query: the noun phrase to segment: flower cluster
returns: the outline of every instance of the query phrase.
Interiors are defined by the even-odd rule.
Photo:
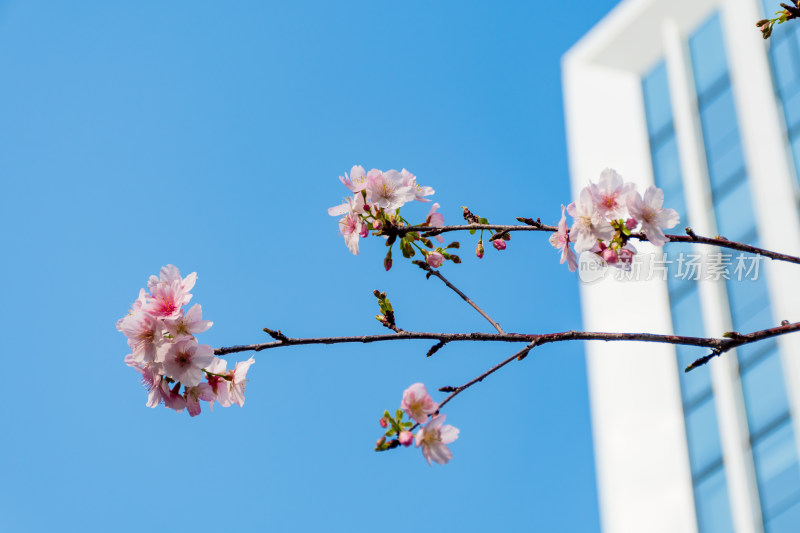
[[[595,254],[607,264],[628,270],[637,251],[628,240],[637,227],[654,246],[663,246],[668,240],[663,231],[678,225],[679,217],[675,210],[662,208],[664,198],[663,191],[655,186],[648,187],[643,196],[636,190],[636,184],[625,183],[620,175],[612,169],[604,169],[597,184],[591,183],[581,191],[577,200],[566,207],[562,206],[562,217],[557,226],[558,230],[550,238],[551,245],[561,251],[561,263],[567,262],[570,272],[577,269],[576,253],[587,251]],[[573,218],[573,226],[567,231],[565,211]],[[574,244],[574,251],[569,247]]]
[[[402,445],[408,447],[415,441],[417,447],[421,448],[424,458],[430,463],[447,464],[452,458],[452,454],[447,445],[456,440],[459,434],[459,430],[451,425],[443,425],[447,415],[436,414],[439,408],[439,404],[433,401],[423,383],[415,383],[404,391],[400,408],[393,417],[386,411],[380,421],[381,426],[388,429],[385,435],[380,438],[376,445],[376,451],[382,451]],[[403,421],[403,413],[421,426],[415,436],[409,429],[413,427],[412,421]],[[387,437],[394,437],[398,438],[387,441]]]
[[[192,417],[201,413],[200,400],[207,401],[212,408],[215,401],[225,407],[235,404],[243,406],[247,372],[254,359],[238,363],[233,370],[226,370],[226,361],[215,356],[211,346],[198,344],[194,335],[208,330],[213,323],[202,319],[201,305],[196,304],[186,311],[182,308],[193,298],[190,292],[197,279],[196,272],[182,278],[176,266],[168,265],[161,269],[159,277],[151,276],[148,282],[148,291],[142,288],[128,315],[117,321],[116,328],[127,337],[131,353],[125,357],[125,363],[140,373],[143,384],[148,391],[147,406],[154,408],[161,403],[179,412],[187,409]]]
[[[410,201],[431,202],[424,197],[434,194],[434,188],[418,185],[415,176],[405,169],[382,171],[374,168],[368,172],[361,166],[353,166],[349,174],[338,178],[353,194],[344,203],[327,209],[330,216],[340,216],[339,229],[349,250],[356,256],[359,252],[359,238],[366,238],[372,230],[374,235],[382,235],[387,237],[386,243],[390,248],[384,261],[385,270],[389,270],[392,265],[391,247],[397,239],[397,234],[390,233],[389,228],[401,227],[409,224],[400,214],[399,209]],[[404,257],[414,257],[415,248],[421,252],[429,265],[435,268],[440,266],[446,260],[460,261],[458,257],[447,252],[447,248],[458,248],[458,243],[453,243],[444,248],[434,246],[430,239],[421,236],[416,232],[407,232],[400,238],[400,246]],[[433,203],[423,225],[433,227],[440,227],[444,225],[444,217],[435,211],[440,207],[438,203]],[[445,241],[440,235],[434,238],[441,244]],[[419,246],[415,241],[420,241],[429,251]]]

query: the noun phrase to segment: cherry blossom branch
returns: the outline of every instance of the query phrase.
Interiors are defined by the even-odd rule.
[[[505,333],[501,326],[460,290],[456,287],[443,276],[440,271],[432,268],[426,263],[422,261],[414,261],[412,262],[423,270],[427,272],[426,279],[428,279],[432,276],[436,276],[449,288],[458,294],[461,298],[478,312],[482,316],[501,334]]]
[[[558,232],[558,227],[542,224],[539,219],[521,218],[517,218],[526,225],[468,224],[437,227],[429,226],[413,226],[388,228],[384,230],[388,235],[395,231],[399,236],[411,232],[422,232],[424,237],[428,237],[455,231],[484,230],[492,230],[499,233],[521,231]],[[781,253],[753,246],[735,241],[731,241],[722,236],[710,237],[699,236],[688,226],[685,235],[666,234],[668,242],[698,243],[726,248],[759,255],[777,260],[796,264],[800,264],[800,257]],[[650,240],[642,233],[635,233],[630,236],[640,241]]]
[[[273,342],[217,348],[213,353],[220,355],[250,351],[259,351],[288,346],[318,344],[367,343],[399,340],[403,339],[436,340],[441,344],[470,341],[501,342],[523,342],[532,343],[536,346],[557,342],[577,340],[628,341],[654,342],[667,344],[697,346],[711,349],[712,353],[699,359],[687,367],[686,371],[702,366],[712,358],[739,346],[790,333],[800,330],[800,322],[791,323],[784,321],[780,326],[745,334],[734,332],[726,332],[722,338],[712,338],[646,333],[621,333],[572,331],[541,334],[499,333],[439,333],[403,331],[393,334],[333,337],[305,338],[290,338],[279,332],[281,338]]]

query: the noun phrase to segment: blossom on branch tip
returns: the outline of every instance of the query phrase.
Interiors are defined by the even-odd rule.
[[[428,419],[428,415],[435,413],[438,409],[438,404],[432,399],[423,383],[415,383],[406,389],[403,394],[401,405],[401,409],[411,418],[420,424],[424,424]]]
[[[569,204],[566,209],[568,214],[573,217],[574,221],[569,233],[569,239],[574,245],[576,253],[591,250],[598,240],[608,240],[612,238],[614,231],[610,223],[597,212],[589,187],[582,189],[578,200]]]
[[[403,181],[403,184],[409,187],[413,190],[415,196],[413,197],[418,201],[425,202],[429,202],[432,200],[425,199],[424,196],[428,196],[434,194],[435,192],[433,188],[428,186],[421,186],[417,184],[416,177],[405,169],[401,169],[400,175]]]
[[[347,172],[344,176],[339,177],[340,181],[350,190],[355,193],[357,193],[366,188],[368,178],[364,168],[358,164],[352,167],[348,178]]]
[[[381,208],[388,211],[393,211],[401,207],[406,203],[415,199],[415,191],[411,186],[404,184],[403,176],[395,170],[390,170],[374,175],[370,174],[366,188],[367,196],[367,203]]]
[[[358,241],[362,231],[363,223],[360,217],[351,213],[349,213],[341,219],[340,218],[339,225],[340,231],[343,236],[348,249],[355,255],[359,255],[359,245]]]
[[[635,189],[635,184],[631,183],[624,183],[622,177],[613,169],[607,168],[602,171],[598,184],[590,183],[589,187],[592,199],[600,216],[610,219],[616,219],[625,218],[627,207],[627,198]]]
[[[569,232],[567,228],[565,212],[565,206],[562,204],[561,208],[562,212],[562,216],[557,226],[557,231],[551,235],[549,241],[552,246],[561,252],[560,264],[567,262],[569,270],[573,273],[577,268],[577,257],[574,251],[569,247],[570,241],[569,236]]]
[[[171,345],[165,356],[164,363],[164,369],[167,376],[188,387],[198,386],[204,376],[203,369],[209,365],[214,359],[214,349],[207,345],[198,345],[194,337],[186,340],[179,341]]]
[[[446,464],[453,458],[452,453],[447,446],[458,438],[459,430],[451,425],[443,425],[446,415],[441,414],[436,416],[425,426],[420,429],[416,435],[416,446],[422,448],[423,457],[432,465],[432,461],[441,464]]]
[[[650,242],[656,246],[662,246],[669,240],[661,230],[671,228],[678,224],[679,220],[678,213],[673,209],[662,208],[664,197],[663,191],[655,186],[649,186],[643,197],[636,191],[628,198],[628,209],[631,216],[641,223],[642,231]]]

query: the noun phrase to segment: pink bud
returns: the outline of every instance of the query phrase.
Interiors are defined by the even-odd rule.
[[[501,239],[494,239],[496,240],[492,241],[494,247],[499,251],[505,250],[507,246],[505,241]]]
[[[392,267],[392,257],[387,255],[384,260],[384,266],[386,271],[389,271]]]
[[[386,428],[388,425],[388,423],[385,418],[381,418],[379,422],[381,426],[381,427]]]
[[[444,256],[440,253],[435,251],[426,254],[426,261],[431,267],[436,268],[440,267],[444,261]]]
[[[414,435],[408,431],[404,430],[400,432],[398,439],[401,444],[406,447],[410,446],[414,439]]]
[[[618,255],[616,251],[610,248],[606,248],[601,255],[604,260],[609,264],[615,264],[619,259]]]
[[[625,225],[627,229],[632,230],[638,225],[638,223],[634,218],[630,218],[626,220]]]
[[[480,240],[476,248],[476,256],[480,259],[482,259],[484,255],[484,249],[483,242],[481,241]]]
[[[359,236],[362,238],[366,238],[369,234],[369,229],[367,225],[366,224],[362,224],[362,225]]]
[[[382,222],[379,220],[374,220],[372,224],[374,230],[380,230],[382,226]]]

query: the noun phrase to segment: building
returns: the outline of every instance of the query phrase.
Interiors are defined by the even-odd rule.
[[[563,57],[563,79],[572,195],[610,166],[643,189],[654,183],[665,191],[665,207],[675,208],[682,218],[676,233],[689,224],[698,235],[719,235],[787,253],[800,254],[799,190],[800,160],[800,20],[776,26],[771,40],[764,42],[754,22],[780,9],[776,0],[624,0]],[[794,334],[733,351],[686,375],[681,369],[706,352],[701,349],[642,343],[587,343],[587,360],[602,526],[608,532],[800,532],[800,335]],[[622,282],[608,278],[580,286],[585,329],[595,331],[643,331],[717,337],[730,330],[749,332],[800,319],[800,270],[797,265],[761,260],[759,274],[739,280],[728,271],[723,277],[681,275],[682,258],[703,254],[703,265],[731,265],[742,257],[709,247],[667,244],[662,252],[642,243],[640,258],[652,257],[669,267],[664,277]]]

